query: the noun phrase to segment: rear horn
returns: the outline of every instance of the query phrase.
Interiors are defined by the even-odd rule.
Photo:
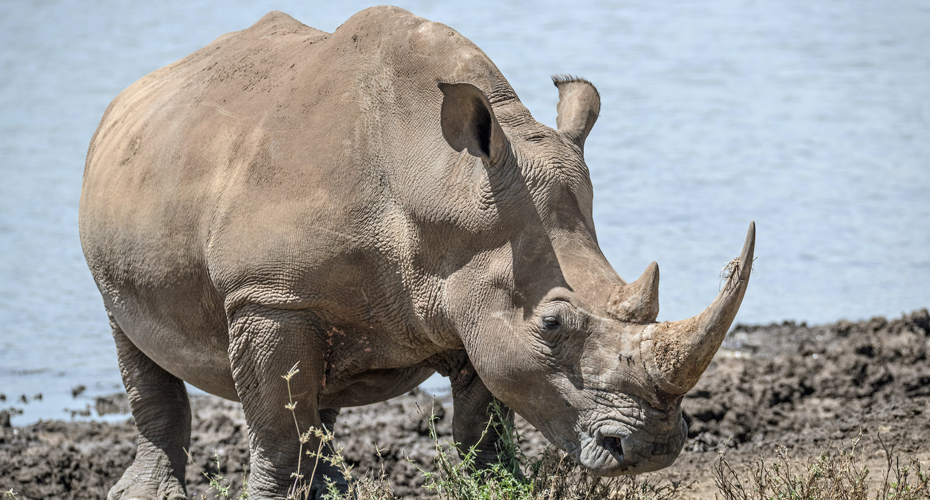
[[[659,269],[656,262],[652,262],[637,280],[626,285],[615,287],[608,300],[607,309],[608,314],[622,321],[638,323],[650,323],[655,321],[659,311],[658,287],[659,283]]]

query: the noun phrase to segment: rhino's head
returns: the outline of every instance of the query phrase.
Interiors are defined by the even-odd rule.
[[[457,151],[467,150],[475,164],[475,195],[487,204],[466,229],[482,239],[471,260],[449,276],[446,292],[461,307],[450,313],[477,373],[492,392],[595,474],[607,476],[651,471],[670,465],[680,452],[688,432],[679,406],[683,395],[694,386],[714,356],[738,310],[750,276],[754,244],[754,225],[750,225],[743,249],[717,299],[700,315],[684,321],[657,323],[659,267],[653,262],[637,280],[628,284],[613,269],[598,248],[592,217],[592,188],[583,156],[583,144],[597,117],[600,105],[597,90],[586,80],[556,78],[559,95],[557,131],[535,122],[518,102],[495,100],[494,106],[482,91],[470,84],[439,84],[443,94],[441,124],[444,138]]]

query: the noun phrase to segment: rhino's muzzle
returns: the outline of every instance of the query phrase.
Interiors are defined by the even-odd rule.
[[[654,435],[644,429],[632,429],[625,426],[606,426],[594,432],[592,442],[594,449],[582,451],[581,462],[592,473],[599,476],[614,476],[628,474],[635,474],[657,470],[668,466],[677,458],[683,446],[687,433],[687,426],[679,416],[665,425],[659,424],[651,427],[664,428],[664,431]]]

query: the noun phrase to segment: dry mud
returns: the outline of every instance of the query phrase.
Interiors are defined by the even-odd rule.
[[[709,470],[722,451],[732,464],[748,464],[783,447],[790,456],[802,458],[832,445],[847,447],[860,435],[857,451],[873,463],[881,460],[883,446],[903,455],[930,460],[930,314],[924,309],[894,320],[879,318],[855,323],[846,321],[810,327],[792,323],[735,327],[714,362],[682,404],[691,430],[683,452],[673,467],[646,475],[650,481],[675,480],[693,484],[681,498],[713,497],[713,479]],[[131,420],[118,424],[50,421],[24,427],[12,427],[0,411],[0,490],[14,489],[19,499],[46,498],[103,498],[134,457],[136,432]],[[358,473],[383,470],[398,497],[426,496],[419,467],[431,471],[435,449],[421,414],[436,413],[439,437],[451,440],[451,403],[416,392],[371,406],[343,410],[336,429],[337,441]],[[196,466],[187,467],[188,492],[195,497],[207,491],[207,482],[199,471],[221,472],[237,492],[248,464],[247,431],[239,405],[212,397],[192,398],[194,417],[191,451]],[[523,422],[519,422],[529,453],[542,448],[546,441]],[[101,402],[97,408],[120,408],[122,395]]]

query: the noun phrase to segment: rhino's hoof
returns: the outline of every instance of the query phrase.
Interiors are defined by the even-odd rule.
[[[110,490],[107,496],[107,500],[167,500],[188,499],[185,489],[175,477],[171,476],[161,480],[140,475],[131,474],[131,467],[123,476]]]

